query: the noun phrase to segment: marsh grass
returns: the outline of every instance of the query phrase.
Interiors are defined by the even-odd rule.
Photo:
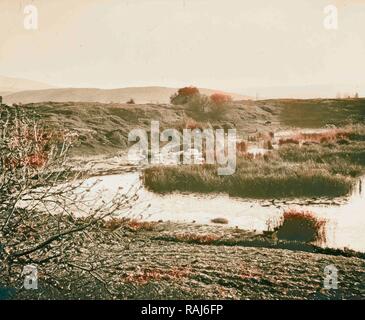
[[[144,172],[144,183],[149,190],[160,193],[166,193],[176,191],[206,193],[227,193],[232,196],[256,199],[279,198],[320,197],[335,197],[346,196],[352,191],[356,178],[365,173],[365,127],[361,125],[355,125],[337,129],[330,129],[319,134],[309,134],[293,137],[281,144],[278,150],[272,150],[264,155],[254,157],[246,152],[246,144],[238,147],[236,172],[230,176],[218,176],[217,171],[218,165],[187,165],[168,167],[149,167]],[[303,138],[308,144],[301,143]],[[343,143],[344,139],[349,142]]]
[[[160,193],[165,193],[177,191],[207,193],[211,192],[222,193],[227,193],[232,196],[257,199],[270,198],[320,197],[334,197],[346,195],[352,190],[355,181],[349,177],[332,174],[329,167],[325,164],[320,164],[312,162],[299,164],[283,163],[275,161],[266,161],[262,159],[246,160],[241,159],[238,163],[237,170],[235,174],[228,176],[218,176],[216,165],[199,165],[164,167],[153,167],[147,168],[144,172],[144,181],[145,185],[149,190]]]
[[[349,145],[329,143],[322,145],[313,144],[300,146],[286,145],[278,149],[278,156],[284,161],[299,163],[310,161],[325,164],[330,168],[330,172],[335,174],[339,173],[344,175],[357,176],[361,175],[364,171],[365,167],[365,142],[353,142]]]

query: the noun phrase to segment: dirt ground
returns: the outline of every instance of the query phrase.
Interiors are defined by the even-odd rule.
[[[63,292],[50,289],[45,271],[40,269],[40,289],[33,298],[116,299],[365,299],[365,262],[363,258],[261,247],[244,246],[239,240],[258,238],[256,234],[235,229],[227,229],[217,226],[186,225],[169,223],[156,223],[158,224],[136,225],[130,228],[120,228],[109,233],[108,245],[103,238],[99,244],[83,243],[78,257],[73,258],[76,266],[82,259],[82,255],[91,250],[100,256],[101,264],[91,272],[82,271],[62,276],[63,282],[59,282],[57,286],[66,288]],[[325,267],[329,265],[334,265],[338,271],[338,289],[324,289]],[[29,298],[29,292],[22,292],[19,297]],[[216,239],[226,241],[227,245],[215,243]],[[85,271],[88,266],[84,264]]]

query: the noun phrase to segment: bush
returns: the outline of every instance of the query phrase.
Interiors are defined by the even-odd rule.
[[[279,225],[275,227],[275,229],[278,239],[283,240],[306,242],[321,241],[325,241],[325,232],[324,228],[327,220],[316,218],[313,213],[301,211],[290,210],[285,212],[284,212],[283,216],[279,222]]]
[[[206,112],[207,112],[210,106],[210,101],[208,97],[204,95],[196,95],[189,100],[188,104],[188,108],[192,117],[198,117],[206,116]]]
[[[216,93],[210,96],[210,104],[209,108],[210,114],[212,118],[222,118],[226,113],[228,109],[228,105],[232,100],[232,98],[228,95],[220,93]]]
[[[232,101],[232,100],[231,96],[225,94],[219,93],[215,93],[210,96],[211,103],[212,101],[215,104],[224,104]]]
[[[52,270],[52,283],[42,282],[36,297],[46,296],[52,300],[54,296],[70,294],[71,289],[59,285],[55,294],[53,283],[72,283],[71,278],[81,279],[79,272],[80,268],[70,265],[76,261],[81,265],[87,264],[91,269],[100,268],[105,260],[95,253],[95,247],[99,247],[101,242],[107,253],[109,241],[105,241],[106,234],[100,230],[100,225],[104,219],[111,216],[116,212],[120,214],[129,210],[133,200],[124,194],[115,194],[108,202],[98,195],[93,196],[89,191],[99,182],[85,184],[85,179],[90,176],[90,171],[81,172],[74,167],[68,156],[68,152],[77,137],[76,133],[63,130],[54,130],[44,122],[39,120],[38,116],[27,108],[22,107],[2,105],[0,109],[0,265],[0,287],[14,288],[14,295],[31,295],[31,293],[25,293],[22,286],[23,282],[22,269],[31,263],[33,267],[41,266],[43,270]],[[43,274],[46,280],[48,275]]]
[[[177,105],[182,105],[188,103],[192,98],[200,95],[199,89],[195,87],[192,86],[188,87],[180,88],[177,93],[176,93],[170,97],[170,100],[172,104]]]
[[[135,103],[134,99],[129,99],[131,100],[127,101],[127,104],[135,104]]]

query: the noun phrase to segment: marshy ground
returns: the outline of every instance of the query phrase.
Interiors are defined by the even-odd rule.
[[[267,150],[266,154],[253,157],[248,153],[239,155],[237,159],[237,168],[234,174],[227,176],[220,176],[216,174],[218,165],[205,165],[152,167],[145,170],[144,177],[145,185],[153,191],[162,193],[176,191],[207,192],[225,192],[231,195],[246,198],[287,198],[300,197],[304,198],[317,197],[336,197],[348,195],[355,184],[356,179],[365,173],[365,126],[359,126],[352,128],[343,129],[337,132],[338,129],[331,129],[317,134],[305,135],[295,138],[280,139],[278,149],[274,150]]]

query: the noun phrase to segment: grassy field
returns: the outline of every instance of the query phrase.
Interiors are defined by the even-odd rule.
[[[342,174],[355,176],[362,171],[362,167],[365,166],[365,143],[361,141],[352,141],[347,145],[341,145],[333,143],[327,144],[312,144],[299,147],[298,145],[290,145],[282,146],[278,151],[280,158],[285,161],[300,163],[308,161],[313,161],[317,163],[325,163],[331,165],[333,173],[342,173]]]
[[[310,99],[306,100],[284,99],[279,100],[270,100],[262,101],[262,106],[267,105],[274,107],[280,108],[280,122],[284,125],[305,128],[319,128],[328,125],[342,126],[355,123],[365,123],[365,99]]]

